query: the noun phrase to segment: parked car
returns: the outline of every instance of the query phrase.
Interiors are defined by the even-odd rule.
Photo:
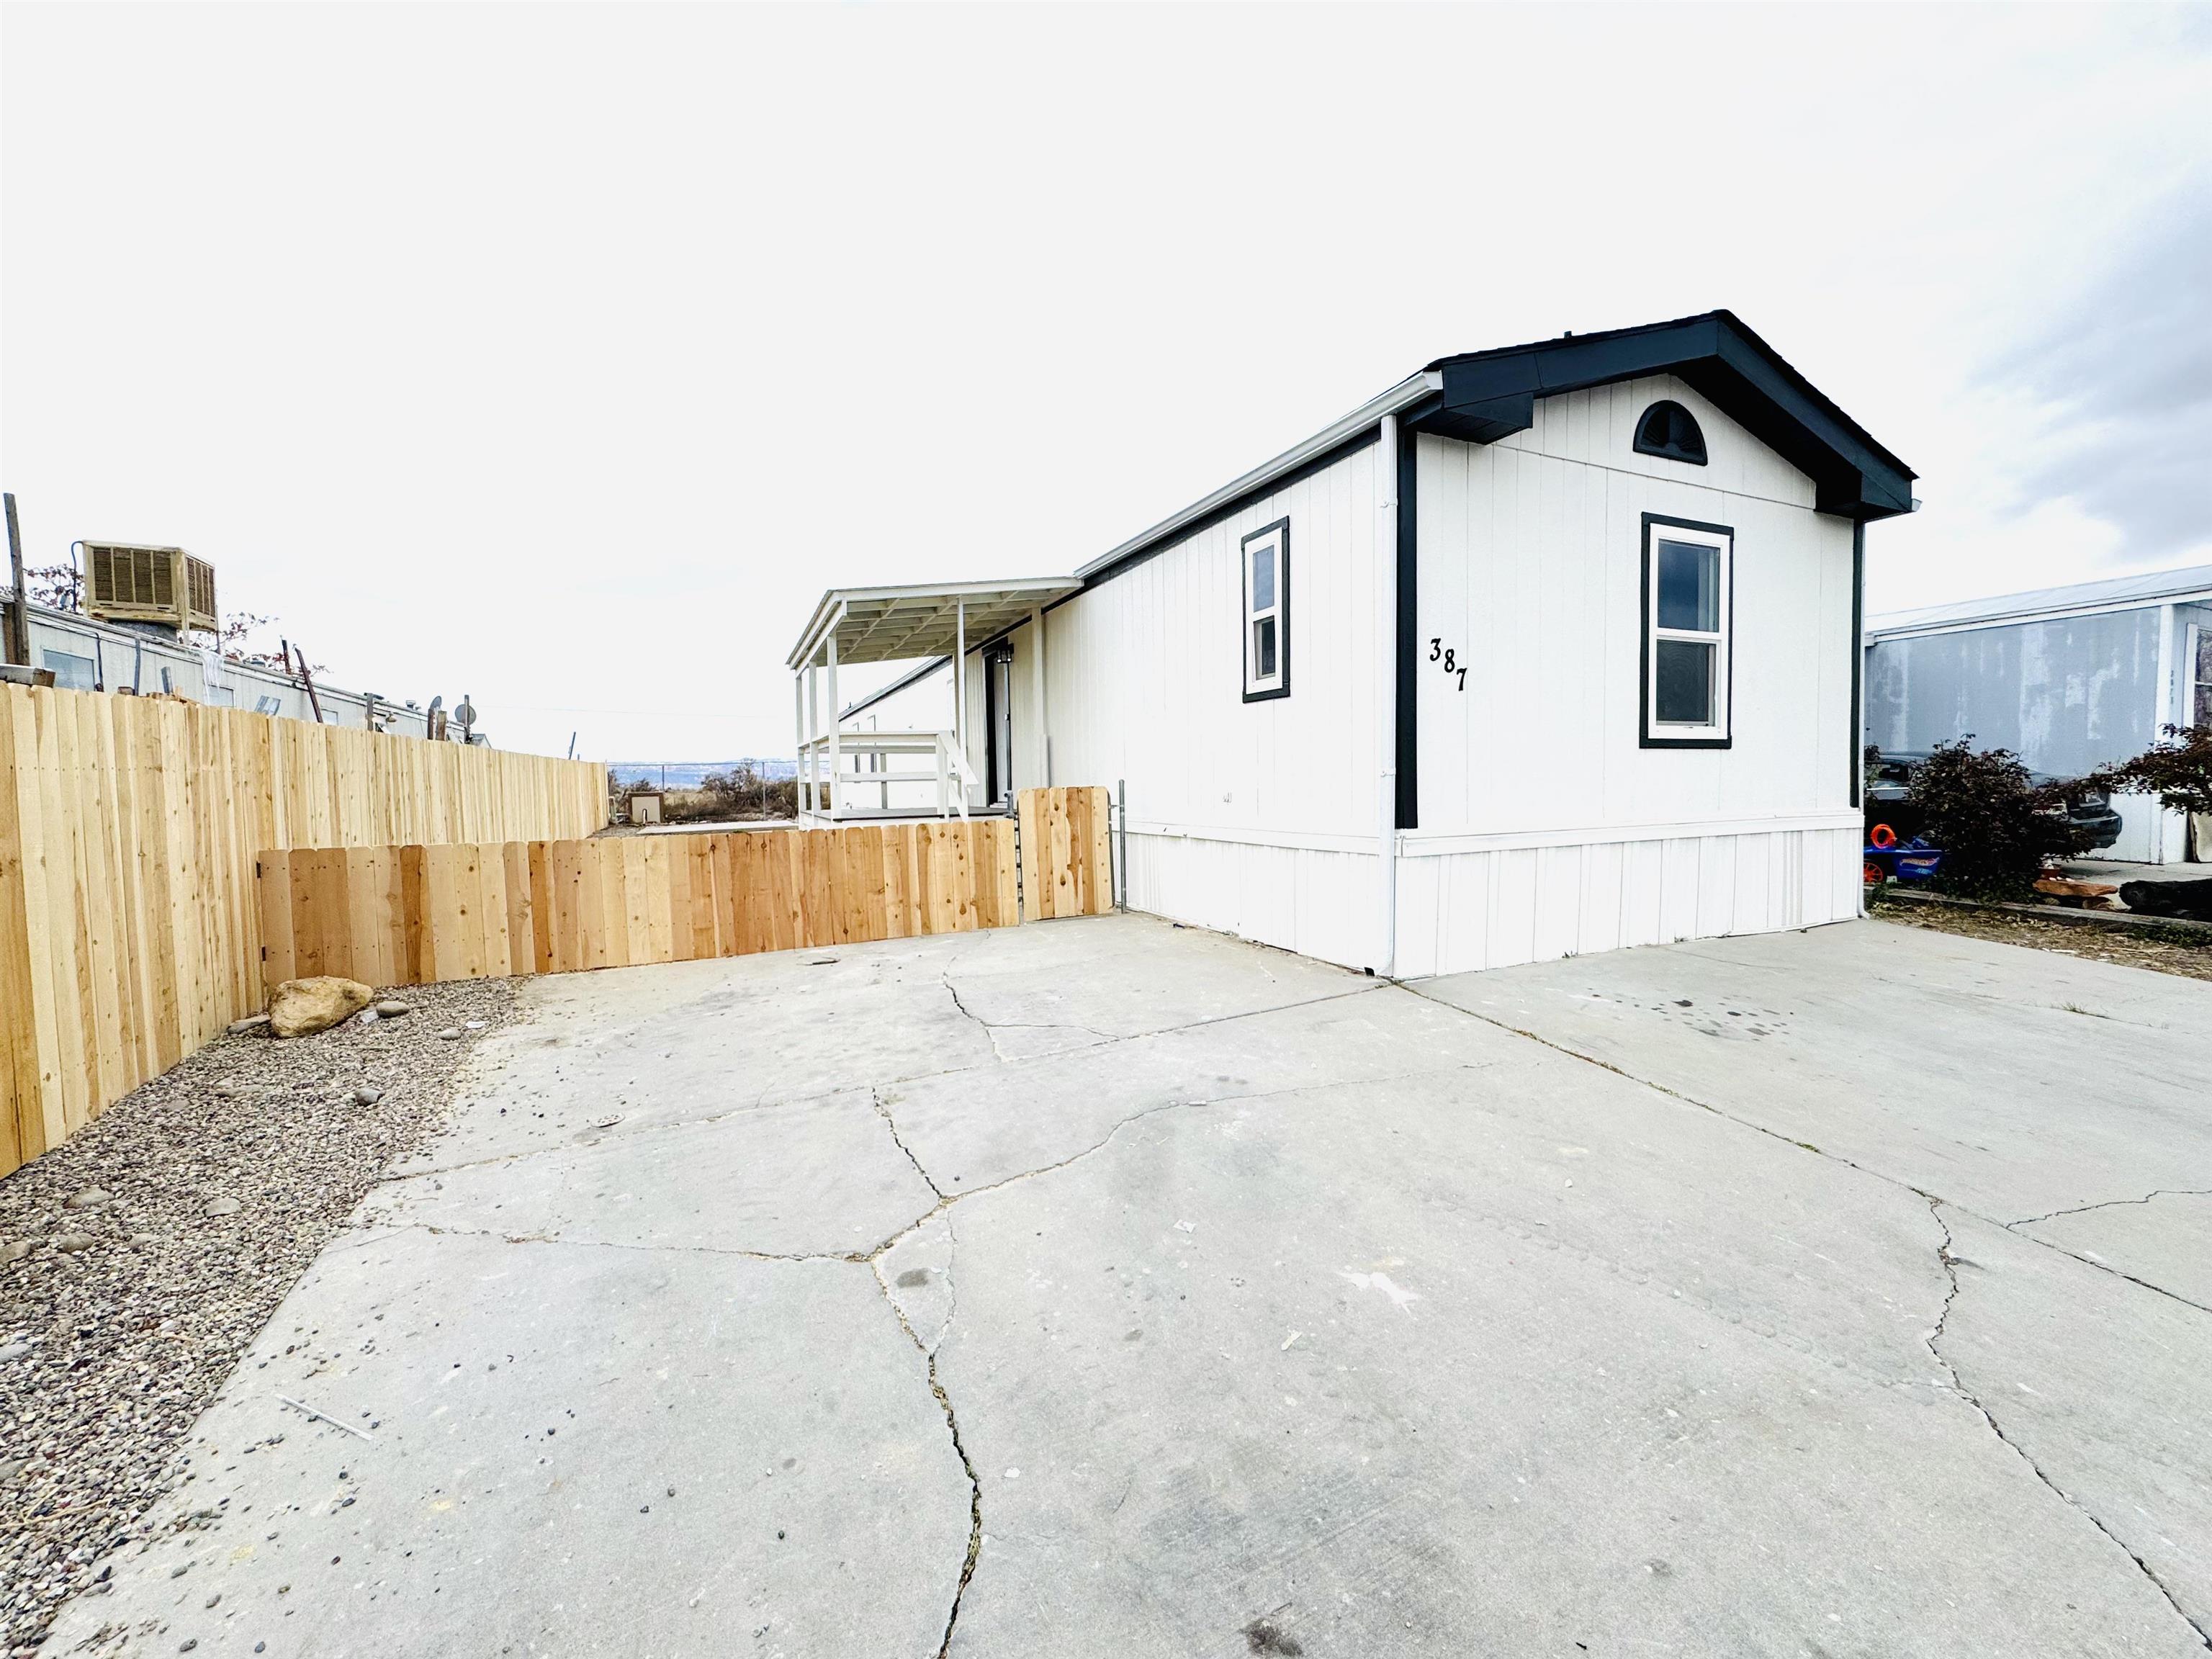
[[[1887,824],[1901,844],[1912,840],[1922,832],[1921,815],[1911,798],[1911,779],[1918,766],[1928,759],[1926,752],[1883,751],[1871,765],[1864,794],[1865,822],[1869,836],[1876,824]],[[2076,833],[2078,848],[2085,853],[2114,846],[2120,836],[2121,818],[2105,790],[2086,787],[2069,793],[2063,814]],[[2030,781],[2040,789],[2064,781],[2049,775],[2029,772]]]

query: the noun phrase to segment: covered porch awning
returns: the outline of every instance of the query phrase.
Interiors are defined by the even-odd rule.
[[[825,593],[787,660],[794,672],[815,662],[854,665],[956,654],[968,641],[987,640],[1024,618],[1032,611],[1076,592],[1082,584],[1072,575],[971,582],[836,589]]]
[[[786,660],[794,675],[801,817],[832,821],[860,813],[854,797],[867,788],[877,792],[878,813],[891,816],[893,786],[933,787],[936,814],[967,816],[969,793],[979,787],[968,763],[965,654],[969,643],[988,641],[1082,587],[1073,575],[983,581],[838,589],[825,593]],[[839,667],[927,658],[947,658],[952,662],[953,726],[951,732],[856,733],[849,741],[842,731]],[[911,752],[925,761],[920,771],[895,770],[900,757]],[[817,671],[827,679],[817,696]],[[860,769],[848,771],[848,753]]]

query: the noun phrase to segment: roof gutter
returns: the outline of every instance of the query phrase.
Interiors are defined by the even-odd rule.
[[[1243,475],[1103,555],[1078,568],[1076,576],[1086,581],[1093,575],[1166,540],[1234,500],[1256,491],[1362,432],[1437,393],[1443,385],[1442,374],[1424,371],[1402,381],[1291,449]]]

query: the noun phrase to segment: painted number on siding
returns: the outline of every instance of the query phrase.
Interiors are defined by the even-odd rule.
[[[1445,675],[1455,678],[1456,690],[1464,691],[1468,668],[1457,660],[1455,648],[1444,648],[1439,638],[1431,638],[1429,661],[1438,665]]]

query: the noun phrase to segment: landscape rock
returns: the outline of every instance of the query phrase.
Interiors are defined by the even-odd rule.
[[[39,1641],[70,1595],[106,1591],[115,1551],[143,1546],[156,1527],[155,1501],[193,1469],[182,1459],[194,1421],[294,1282],[388,1166],[441,1122],[471,1042],[395,1042],[390,1033],[343,1020],[313,1042],[214,1042],[116,1103],[69,1139],[0,1182],[0,1346],[29,1340],[35,1352],[0,1367],[9,1423],[0,1455],[0,1656],[49,1652]],[[514,991],[506,981],[472,981],[422,987],[408,1000],[424,1031],[478,1018],[495,1027],[510,1017]],[[94,1188],[117,1196],[103,1207],[68,1208],[70,1197]],[[127,1652],[166,1650],[154,1632],[132,1632]],[[66,1249],[57,1235],[79,1234],[100,1249]],[[354,1089],[365,1084],[380,1091],[374,1105],[355,1104]],[[210,1510],[188,1523],[195,1528],[218,1524]],[[241,1635],[226,1652],[254,1647]]]
[[[375,1007],[372,1006],[362,1011],[356,1017],[356,1023],[363,1026],[371,1026],[379,1023],[381,1018]]]
[[[357,981],[331,975],[286,981],[277,987],[271,998],[269,1011],[270,1027],[275,1036],[289,1038],[328,1030],[367,1006],[374,995],[370,988]]]
[[[398,999],[384,999],[374,1005],[375,1012],[381,1017],[386,1018],[400,1017],[414,1012],[413,1005]]]
[[[464,1034],[460,1027],[448,1027],[439,1030],[435,1035],[439,1039],[449,1041],[459,1040]]]
[[[33,1344],[19,1341],[0,1348],[0,1363],[11,1362],[28,1357],[33,1352]]]
[[[229,1024],[227,1030],[231,1036],[241,1035],[270,1024],[270,1018],[268,1013],[263,1012],[246,1017]]]
[[[383,1091],[380,1089],[370,1085],[361,1085],[352,1091],[351,1098],[354,1104],[364,1107],[374,1105],[381,1099]]]
[[[75,1194],[66,1200],[66,1207],[72,1209],[98,1208],[112,1201],[112,1194],[97,1187],[90,1187]]]
[[[77,1233],[68,1233],[57,1237],[53,1242],[58,1249],[73,1254],[80,1253],[91,1248],[98,1242],[94,1236]]]

